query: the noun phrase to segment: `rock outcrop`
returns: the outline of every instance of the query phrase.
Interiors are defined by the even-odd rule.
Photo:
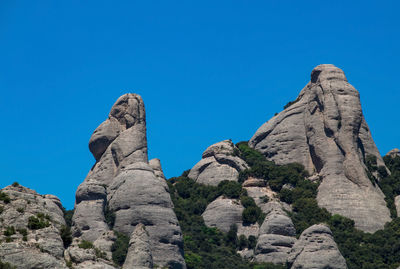
[[[241,226],[242,222],[242,212],[244,209],[239,200],[226,198],[222,197],[219,197],[208,205],[206,209],[202,215],[205,223],[209,227],[215,227],[224,232],[228,232],[232,225]]]
[[[396,148],[394,149],[393,149],[386,154],[386,156],[390,156],[391,158],[400,157],[400,150]]]
[[[188,177],[194,180],[198,183],[203,184],[217,186],[220,182],[225,180],[234,181],[238,181],[239,172],[249,167],[243,160],[235,155],[235,151],[236,147],[231,140],[225,140],[214,144],[207,148],[202,155],[202,159],[190,170]]]
[[[311,72],[311,80],[301,92],[297,99],[286,107],[286,109],[261,126],[250,140],[249,145],[264,154],[266,158],[278,164],[301,163],[310,174],[322,179],[317,196],[318,204],[332,213],[342,215],[353,219],[357,228],[370,233],[383,228],[385,223],[390,221],[390,214],[385,202],[383,194],[377,185],[372,183],[367,174],[365,160],[369,154],[376,157],[378,166],[384,166],[384,163],[374,143],[368,126],[363,116],[358,91],[349,84],[342,70],[332,65],[319,65]]]
[[[149,236],[146,230],[144,225],[140,223],[136,227],[131,236],[127,257],[123,265],[123,269],[128,269],[132,268],[139,269],[144,269],[153,268],[153,258],[151,253],[150,240]]]
[[[127,94],[120,97],[113,106],[108,117],[94,132],[89,142],[89,149],[97,161],[88,174],[85,180],[78,188],[76,195],[75,212],[73,218],[73,235],[77,237],[94,242],[100,238],[105,245],[112,246],[106,237],[102,239],[102,235],[107,233],[112,229],[131,237],[132,232],[139,223],[143,224],[149,236],[149,246],[154,264],[160,267],[186,268],[183,256],[183,244],[182,235],[173,207],[159,161],[155,160],[148,162],[145,112],[142,98],[135,94]],[[111,223],[105,219],[105,212],[115,214],[115,222]]]
[[[64,249],[63,241],[60,235],[60,229],[65,223],[61,204],[58,198],[52,195],[41,195],[33,190],[15,184],[1,190],[2,194],[10,199],[0,200],[0,260],[7,262],[18,268],[67,268],[63,257]]]
[[[347,268],[346,262],[333,239],[331,231],[327,226],[321,224],[319,225],[314,225],[305,230],[294,245],[289,255],[288,262],[292,269],[299,269],[303,268],[316,269],[323,269],[327,268],[336,269],[343,269]]]

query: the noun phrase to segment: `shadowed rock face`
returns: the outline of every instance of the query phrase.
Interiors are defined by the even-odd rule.
[[[383,228],[385,223],[390,221],[390,215],[384,200],[384,196],[379,187],[372,184],[366,173],[366,167],[364,163],[366,156],[373,155],[377,157],[378,166],[384,164],[371,136],[368,126],[363,116],[358,91],[349,84],[342,70],[332,65],[319,65],[311,72],[311,80],[301,92],[295,102],[269,121],[262,125],[251,139],[249,145],[261,152],[270,160],[274,161],[278,164],[284,164],[296,162],[303,164],[307,171],[322,178],[317,199],[320,206],[325,208],[332,213],[340,214],[354,220],[357,228],[370,233]]]
[[[111,229],[107,224],[104,215],[105,209],[115,212],[115,223],[112,229],[124,233],[129,236],[140,222],[148,234],[149,248],[154,264],[161,267],[166,266],[173,268],[185,268],[182,246],[182,235],[172,204],[159,160],[152,160],[149,165],[147,151],[146,122],[144,105],[141,96],[134,94],[125,94],[119,98],[113,106],[108,117],[94,132],[89,142],[89,148],[96,160],[95,164],[89,172],[85,180],[78,188],[76,195],[75,212],[73,218],[73,236],[94,242],[100,240],[104,241],[103,234]]]

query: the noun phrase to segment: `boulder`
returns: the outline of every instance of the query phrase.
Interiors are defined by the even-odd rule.
[[[290,251],[296,240],[294,237],[285,236],[276,234],[262,234],[258,239],[256,247],[254,252],[256,261],[259,262],[265,262],[277,264],[285,264],[287,260],[288,254]]]
[[[202,155],[202,159],[190,170],[188,177],[194,180],[198,183],[203,184],[217,186],[220,182],[225,180],[234,181],[238,181],[239,172],[249,167],[243,160],[235,155],[236,147],[231,140],[224,140],[224,141],[214,144],[207,148]]]
[[[289,255],[288,262],[292,269],[308,268],[313,269],[323,269],[327,268],[336,269],[343,269],[347,268],[346,262],[337,247],[329,227],[319,224],[321,225],[314,225],[305,230],[294,245]]]
[[[235,225],[238,227],[242,225],[242,212],[244,209],[239,200],[235,199],[229,199],[221,196],[209,204],[206,209],[202,215],[205,223],[209,227],[215,227],[224,232],[228,232],[231,226]]]
[[[368,155],[376,156],[379,167],[385,165],[374,142],[367,124],[363,116],[358,91],[348,83],[342,70],[332,65],[319,65],[311,72],[311,80],[301,92],[295,101],[287,105],[283,111],[261,126],[254,135],[249,142],[249,146],[261,152],[268,159],[278,164],[301,163],[311,175],[316,174],[322,181],[319,187],[317,199],[319,206],[326,208],[330,213],[343,215],[354,220],[357,228],[367,232],[373,232],[383,228],[385,223],[390,221],[390,214],[385,202],[383,193],[376,184],[373,184],[367,175],[365,161]]]

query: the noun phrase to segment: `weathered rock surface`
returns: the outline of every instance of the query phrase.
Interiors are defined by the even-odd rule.
[[[159,159],[155,158],[156,159],[151,159],[149,162],[150,167],[152,168],[157,179],[159,179],[159,180],[166,190],[169,191],[168,185],[162,169],[161,163]]]
[[[396,209],[397,215],[400,216],[400,195],[399,195],[395,197],[394,201]]]
[[[230,199],[222,197],[221,196],[208,205],[206,209],[202,215],[205,223],[209,227],[216,227],[220,230],[227,233],[230,229],[231,225],[235,225],[240,226],[242,223],[242,212],[244,209],[239,200],[234,199]]]
[[[393,158],[398,157],[400,156],[400,150],[396,148],[392,150],[387,153],[386,156],[389,156]]]
[[[255,260],[259,262],[268,262],[276,264],[285,264],[292,246],[296,240],[295,236],[296,232],[293,222],[287,215],[281,202],[273,200],[262,206],[263,211],[266,215],[264,221],[259,230],[259,235],[256,248],[254,251]]]
[[[276,234],[264,234],[259,236],[256,247],[254,252],[256,261],[261,262],[267,262],[277,264],[285,264],[287,260],[289,253],[296,240],[294,237],[284,236]]]
[[[235,155],[235,146],[231,140],[226,140],[214,144],[207,148],[202,155],[202,160],[197,163],[190,171],[188,177],[193,179],[198,183],[216,186],[222,181],[227,180],[234,181],[238,181],[239,172],[249,167],[243,160]]]
[[[32,190],[19,185],[14,186],[8,186],[0,191],[10,198],[9,204],[0,200],[0,231],[0,260],[7,262],[18,268],[67,268],[63,256],[64,248],[60,233],[61,226],[65,224],[61,203],[58,198],[52,195],[41,195]],[[34,217],[48,223],[47,227],[39,229],[30,229],[28,225],[30,217]],[[7,236],[4,232],[13,226],[14,233]],[[24,237],[23,230],[27,231]]]
[[[377,185],[373,185],[367,175],[364,162],[367,155],[373,155],[377,157],[378,165],[385,165],[373,141],[367,124],[363,116],[358,91],[349,84],[342,70],[332,65],[319,65],[311,72],[311,80],[301,92],[296,101],[272,119],[261,126],[249,142],[250,146],[263,153],[268,159],[280,164],[301,163],[311,175],[315,174],[323,180],[319,187],[317,199],[320,206],[335,214],[339,214],[354,219],[357,228],[370,233],[383,228],[385,223],[390,221],[390,214],[385,202],[383,194]]]
[[[133,94],[127,94],[120,97],[113,106],[107,120],[100,125],[94,132],[89,142],[89,148],[96,160],[95,164],[88,174],[85,180],[78,188],[76,195],[75,212],[73,218],[73,232],[75,236],[96,243],[99,239],[106,247],[105,252],[110,256],[108,249],[112,244],[112,238],[104,235],[110,232],[111,228],[125,234],[130,237],[135,227],[140,223],[144,224],[149,235],[150,248],[154,264],[161,267],[186,268],[183,256],[183,244],[181,231],[174,210],[159,160],[155,159],[148,162],[145,113],[143,101],[139,95]],[[104,214],[106,209],[114,212],[116,216],[114,226],[110,228],[106,222]]]
[[[328,227],[320,224],[321,225],[314,225],[305,230],[301,235],[298,241],[294,245],[289,255],[288,263],[290,264],[292,269],[308,268],[313,269],[323,269],[327,268],[338,269],[343,269],[347,268],[345,260],[338,249],[336,244],[333,239],[332,233]]]
[[[151,251],[150,243],[150,239],[144,225],[140,223],[136,227],[131,236],[127,257],[123,266],[124,269],[128,269],[132,268],[141,269],[153,268],[153,259]]]

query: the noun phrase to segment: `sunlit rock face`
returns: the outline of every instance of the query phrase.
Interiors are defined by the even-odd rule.
[[[359,93],[353,86],[349,84],[342,70],[332,65],[324,64],[316,67],[311,74],[311,80],[300,93],[296,100],[283,111],[261,126],[250,140],[249,145],[264,154],[266,158],[278,164],[301,163],[311,175],[315,175],[322,179],[317,196],[318,204],[332,213],[345,216],[354,220],[357,228],[370,233],[383,228],[385,223],[390,221],[390,214],[385,202],[383,194],[377,185],[372,184],[366,173],[365,158],[369,155],[376,156],[378,166],[384,166],[381,156],[373,140],[369,129],[362,112]]]
[[[76,195],[75,212],[73,218],[73,233],[75,237],[79,237],[94,242],[111,229],[125,233],[129,238],[137,225],[142,225],[148,234],[149,250],[148,255],[152,256],[152,262],[159,267],[186,268],[183,256],[183,246],[182,235],[172,204],[159,160],[148,162],[145,109],[142,98],[136,94],[125,94],[118,99],[111,109],[108,117],[94,132],[89,142],[89,148],[96,160],[95,164],[89,172],[85,180],[78,188]],[[115,222],[112,228],[106,223],[105,211],[115,212]]]

